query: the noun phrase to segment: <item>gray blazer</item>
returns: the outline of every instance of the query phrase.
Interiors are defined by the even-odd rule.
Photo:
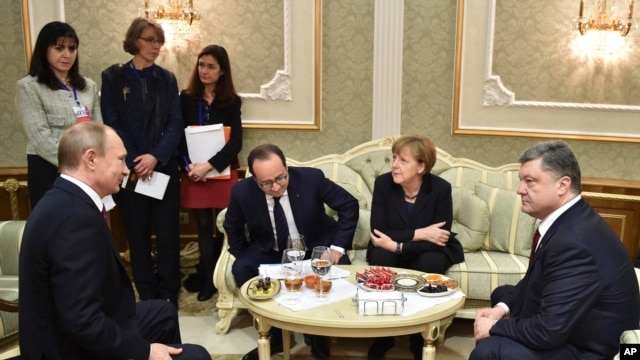
[[[72,91],[63,90],[52,90],[42,83],[38,83],[36,77],[28,75],[17,81],[15,101],[23,127],[27,136],[27,144],[26,153],[30,155],[38,155],[57,167],[58,163],[57,157],[59,140],[65,130],[77,122],[72,108],[77,105]],[[91,112],[93,121],[103,122],[102,118],[98,88],[95,82],[85,77],[86,85],[85,89],[76,93],[81,106],[87,106]]]

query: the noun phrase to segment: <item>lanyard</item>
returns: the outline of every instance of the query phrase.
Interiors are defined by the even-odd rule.
[[[211,107],[206,104],[201,100],[199,103],[198,110],[198,117],[199,125],[202,126],[203,124],[203,119],[207,118],[206,119],[208,120]],[[204,115],[202,114],[202,110],[203,106],[206,108]]]
[[[77,92],[75,87],[72,88],[74,89],[68,89],[70,88],[66,86],[66,84],[58,80],[58,82],[62,87],[68,91],[72,91],[73,93],[74,99],[77,105],[79,106],[81,105],[77,95]]]
[[[134,75],[138,78],[136,79],[142,79],[142,78],[139,71],[136,69],[132,61],[130,63],[130,67],[133,71]],[[155,66],[155,63],[154,62],[151,66],[151,69],[152,71]]]

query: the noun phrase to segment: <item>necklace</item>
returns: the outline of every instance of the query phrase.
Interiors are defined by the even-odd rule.
[[[404,194],[405,199],[409,200],[413,200],[417,198],[419,193],[417,193],[414,195],[412,195],[412,196],[405,193]]]

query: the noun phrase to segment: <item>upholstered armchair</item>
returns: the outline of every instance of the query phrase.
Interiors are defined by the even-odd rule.
[[[26,221],[0,221],[0,346],[16,339],[18,335],[18,303],[19,299],[18,284],[18,266],[19,250]]]

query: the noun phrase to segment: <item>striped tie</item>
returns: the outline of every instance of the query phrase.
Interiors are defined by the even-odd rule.
[[[273,197],[274,201],[274,219],[276,227],[276,231],[278,246],[279,250],[284,250],[286,247],[287,241],[289,234],[289,230],[286,217],[283,209],[281,204],[279,203],[280,197]]]

